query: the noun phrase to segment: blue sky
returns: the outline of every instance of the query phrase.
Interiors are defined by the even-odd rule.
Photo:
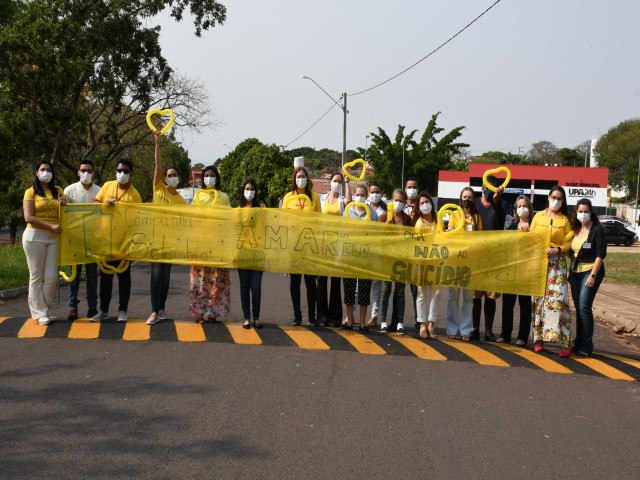
[[[623,120],[640,116],[640,46],[638,31],[640,2],[629,0],[503,0],[478,21],[436,54],[395,80],[368,93],[348,98],[347,148],[365,147],[365,136],[381,127],[394,136],[398,123],[421,132],[434,112],[442,111],[438,124],[447,130],[460,125],[466,126],[462,140],[471,145],[469,153],[478,154],[488,150],[524,152],[536,141],[548,140],[560,147],[571,147],[606,131]],[[268,144],[287,145],[331,107],[332,102],[311,82],[300,78],[301,73],[310,76],[336,99],[344,92],[356,93],[389,78],[426,55],[491,5],[494,0],[399,0],[382,4],[361,0],[311,2],[302,0],[274,0],[269,2],[221,0],[228,7],[227,23],[196,38],[189,17],[177,24],[162,16],[156,20],[162,25],[161,44],[169,63],[180,73],[201,81],[208,89],[220,127],[200,133],[178,132],[193,161],[208,164],[229,152],[222,142],[232,146],[252,136]],[[342,148],[342,111],[335,107],[317,126],[289,147]]]

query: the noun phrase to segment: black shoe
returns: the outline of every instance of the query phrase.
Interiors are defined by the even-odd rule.
[[[474,328],[469,336],[469,340],[478,341],[479,341],[480,338],[479,331],[475,329]]]
[[[314,318],[309,318],[309,324],[313,326],[319,326],[319,325],[318,321]]]
[[[576,353],[576,357],[583,358],[587,358],[591,355],[585,352],[580,351]]]
[[[497,337],[490,333],[485,333],[484,337],[484,341],[491,342],[495,342],[497,339]]]
[[[302,319],[300,318],[294,318],[292,322],[292,325],[296,326],[300,326],[302,323]]]
[[[370,328],[365,325],[366,326],[359,326],[359,331],[365,332],[369,332],[370,330],[368,329]]]
[[[346,324],[342,324],[341,329],[346,330],[352,330],[353,328],[353,326],[345,323]]]
[[[398,327],[396,330],[398,334],[402,334],[402,335],[406,333],[405,329],[402,327]]]
[[[89,309],[87,313],[87,317],[89,318],[93,317],[98,314],[98,310],[95,308],[91,308],[93,309]]]
[[[243,325],[242,325],[244,329],[250,329],[251,327],[250,321],[249,320],[245,320],[245,324],[244,322]]]
[[[261,329],[263,326],[260,320],[254,320],[253,323],[254,328],[259,329]]]

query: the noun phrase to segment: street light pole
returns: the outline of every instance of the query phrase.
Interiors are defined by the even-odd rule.
[[[368,133],[365,138],[365,163],[369,162],[368,161],[367,153],[368,151],[368,141],[370,137],[370,136]]]
[[[405,150],[406,146],[407,145],[403,144],[402,159],[402,170],[401,179],[402,177],[401,184],[401,188],[405,189],[404,188],[404,175],[405,157]]]

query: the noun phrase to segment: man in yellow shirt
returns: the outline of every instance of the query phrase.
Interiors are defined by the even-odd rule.
[[[125,158],[116,165],[116,180],[105,182],[95,198],[96,202],[111,205],[118,203],[141,203],[141,196],[129,180],[133,170],[133,163]],[[95,316],[91,317],[90,321],[100,321],[109,319],[108,311],[111,300],[114,274],[101,271],[100,284],[100,310]],[[117,273],[119,284],[119,305],[118,322],[126,322],[128,318],[127,313],[131,289],[131,280],[130,263],[124,271]],[[106,262],[113,267],[119,266],[119,261]]]

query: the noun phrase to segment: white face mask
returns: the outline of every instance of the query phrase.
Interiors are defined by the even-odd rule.
[[[305,188],[307,185],[307,178],[305,177],[297,177],[296,180],[296,184],[298,188]]]
[[[255,190],[251,190],[245,189],[244,192],[244,196],[247,201],[252,201],[254,198],[256,193]]]
[[[393,201],[394,211],[396,213],[398,213],[402,211],[404,207],[404,202],[398,201]]]
[[[582,224],[590,222],[591,216],[589,212],[577,212],[577,218]]]
[[[529,213],[529,209],[526,207],[522,206],[517,208],[517,215],[522,218],[523,217],[528,217]]]
[[[116,174],[116,178],[119,184],[124,185],[122,184],[126,184],[129,182],[130,174],[129,174],[122,172],[117,172]]]
[[[381,201],[381,193],[371,193],[369,197],[371,202],[377,204]]]
[[[86,172],[81,172],[80,175],[80,182],[85,185],[91,184],[92,182],[92,177],[93,177],[92,173]]]
[[[331,191],[336,192],[338,192],[340,189],[340,182],[337,182],[331,181]]]
[[[549,203],[550,208],[555,211],[559,210],[561,207],[563,202],[561,201],[563,200],[550,200]]]
[[[204,180],[204,185],[207,187],[214,187],[216,183],[216,177],[214,176],[205,176],[203,182]]]
[[[169,187],[175,187],[177,186],[179,182],[179,178],[177,177],[167,177],[167,183]]]
[[[38,177],[40,181],[44,183],[48,183],[51,181],[52,177],[52,172],[48,171],[39,171],[38,173]]]
[[[421,204],[419,208],[422,214],[427,215],[432,212],[432,207],[431,203],[423,203],[425,204]]]
[[[416,199],[418,194],[418,190],[415,188],[407,188],[406,191],[407,197],[412,200]]]
[[[353,199],[355,202],[364,203],[366,199],[366,197],[361,195],[356,195],[358,196],[354,196]]]

